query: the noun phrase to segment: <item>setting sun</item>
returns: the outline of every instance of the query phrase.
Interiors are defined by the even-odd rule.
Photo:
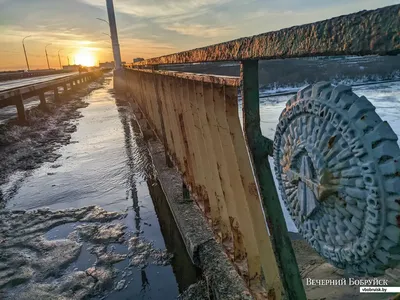
[[[76,54],[75,57],[76,64],[84,66],[94,66],[96,63],[95,57],[92,52],[86,50],[82,50]]]

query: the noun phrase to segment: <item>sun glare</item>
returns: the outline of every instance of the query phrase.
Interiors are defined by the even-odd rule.
[[[82,50],[76,54],[75,57],[76,64],[84,66],[93,66],[96,64],[95,57],[92,52],[86,50]]]

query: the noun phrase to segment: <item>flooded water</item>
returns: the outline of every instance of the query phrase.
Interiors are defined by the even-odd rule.
[[[108,211],[127,212],[127,217],[120,221],[132,235],[149,241],[155,249],[165,250],[174,255],[170,264],[164,265],[150,264],[145,267],[127,270],[130,261],[126,259],[115,265],[120,272],[115,281],[124,280],[127,287],[114,289],[105,299],[174,299],[185,289],[196,281],[199,274],[187,255],[184,246],[158,182],[150,175],[151,169],[150,159],[137,127],[126,106],[117,99],[112,90],[112,82],[109,76],[103,87],[94,91],[84,99],[90,104],[81,110],[83,117],[74,121],[78,131],[73,132],[71,142],[56,151],[61,156],[53,163],[45,163],[23,180],[15,194],[7,204],[7,209],[30,210],[46,207],[53,210],[84,207],[96,204]],[[84,244],[77,260],[67,270],[84,270],[95,264],[96,258]],[[49,231],[46,236],[49,239],[65,239],[78,225],[73,223],[59,226]],[[117,253],[127,253],[127,245],[111,245]]]
[[[7,195],[7,187],[15,187],[15,181],[20,181],[7,204],[7,209],[30,210],[47,207],[52,210],[98,205],[108,211],[126,212],[127,216],[121,220],[112,221],[125,225],[130,235],[150,242],[153,249],[166,250],[173,255],[170,264],[147,264],[141,267],[127,269],[130,263],[127,258],[114,265],[119,270],[115,282],[123,282],[121,288],[116,288],[94,299],[174,299],[191,284],[197,281],[200,273],[191,263],[159,184],[151,175],[152,171],[150,160],[143,140],[141,139],[137,125],[125,104],[113,94],[111,76],[108,76],[102,87],[93,91],[84,99],[89,105],[79,110],[83,117],[72,121],[77,129],[72,135],[69,143],[59,148],[56,153],[59,158],[52,162],[48,162],[29,172],[29,176],[24,176],[23,172],[14,174],[11,178],[11,183],[5,186],[3,192]],[[396,115],[400,108],[400,82],[357,87],[353,89],[359,96],[364,95],[376,106],[378,114],[391,125],[397,135],[400,136],[400,120]],[[261,100],[261,126],[263,134],[269,138],[273,139],[279,116],[290,96],[272,96]],[[84,271],[96,264],[96,257],[90,249],[88,243],[84,242],[79,255],[76,260],[68,266],[65,272]],[[51,229],[45,235],[48,240],[66,239],[82,223],[67,223]],[[111,243],[106,246],[116,253],[126,253],[129,249],[127,244]],[[289,231],[298,232],[285,208],[283,208]]]

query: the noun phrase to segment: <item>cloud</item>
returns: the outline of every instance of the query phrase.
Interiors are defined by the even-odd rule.
[[[186,15],[188,18],[200,10],[204,10],[206,8],[224,4],[233,0],[173,0],[169,1],[165,0],[150,0],[146,1],[138,0],[120,0],[116,3],[114,3],[115,10],[121,13],[133,15],[140,17],[148,18],[171,17],[179,17],[184,18]],[[80,0],[80,1],[88,4],[94,6],[105,8],[105,0]]]
[[[118,34],[121,35],[122,35],[126,33],[132,32],[134,30],[143,28],[148,27],[148,24],[144,23],[139,23],[135,24],[121,28],[118,29]]]
[[[235,29],[232,27],[217,27],[198,24],[189,24],[174,23],[174,24],[165,26],[165,29],[179,33],[179,34],[192,36],[208,38],[221,37],[225,37],[230,35],[234,33]]]
[[[9,26],[3,28],[0,32],[0,39],[8,43],[17,42],[21,42],[22,38],[28,35],[32,35],[29,39],[34,41],[38,41],[42,43],[50,43],[55,41],[59,44],[71,44],[71,40],[78,45],[79,41],[86,40],[85,35],[77,33],[71,33],[71,31],[64,30],[56,31],[52,31],[46,30],[46,27],[38,27],[31,31],[27,31],[23,29],[18,26]]]
[[[129,39],[124,39],[124,43],[121,46],[122,49],[128,49],[133,53],[132,56],[139,48],[142,52],[147,50],[152,53],[156,52],[161,53],[168,51],[177,51],[176,47],[169,43],[162,43],[154,41],[149,39],[144,39],[133,38]]]

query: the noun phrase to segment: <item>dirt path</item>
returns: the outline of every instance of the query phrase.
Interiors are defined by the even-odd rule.
[[[395,294],[364,293],[360,293],[360,286],[358,285],[353,286],[349,284],[351,278],[355,280],[360,278],[347,274],[342,270],[335,268],[327,262],[314,250],[309,246],[307,242],[299,238],[300,239],[293,240],[292,243],[296,256],[308,300],[347,300],[351,299],[358,300],[385,300],[394,299]],[[388,281],[388,286],[400,286],[400,267],[393,269],[388,269],[385,275],[377,278],[376,279]],[[346,285],[307,285],[307,278],[313,280],[324,279],[341,280],[346,279]]]

